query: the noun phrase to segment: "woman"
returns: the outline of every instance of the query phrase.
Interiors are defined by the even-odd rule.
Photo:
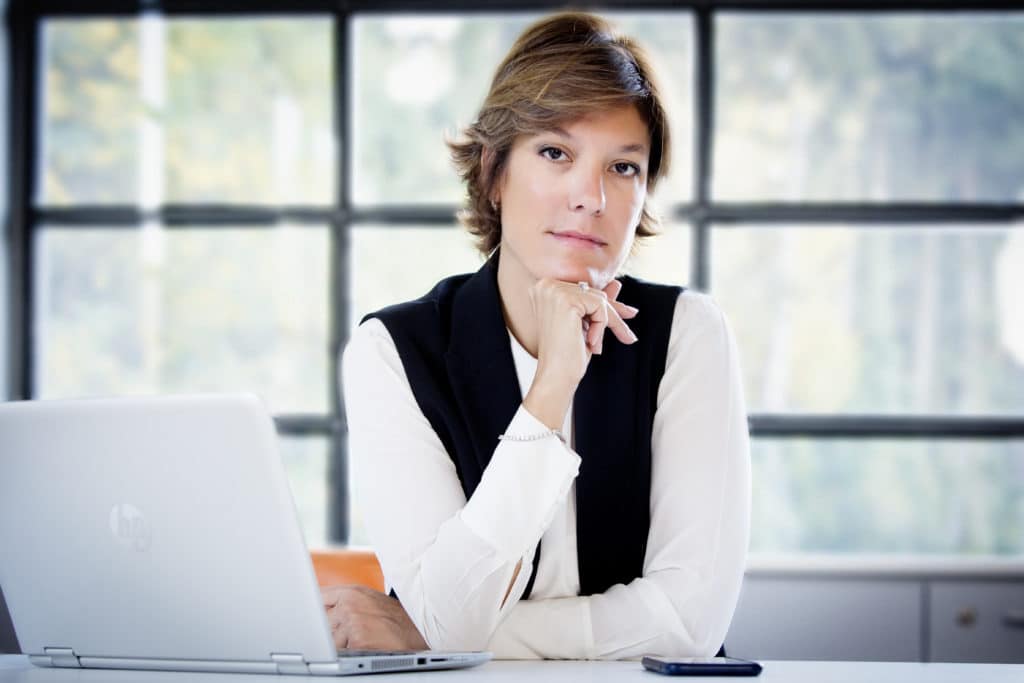
[[[746,421],[735,347],[723,316],[706,296],[624,277],[616,279],[637,238],[653,233],[645,198],[668,169],[668,123],[648,62],[632,40],[614,36],[602,18],[569,12],[547,18],[527,29],[499,67],[477,120],[451,148],[470,198],[462,218],[489,259],[476,274],[447,278],[421,299],[371,313],[357,329],[344,355],[343,382],[356,484],[363,489],[370,536],[397,601],[365,588],[333,587],[323,593],[338,647],[484,649],[506,658],[628,658],[651,652],[681,656],[713,655],[722,644],[738,596],[748,538],[750,485]]]

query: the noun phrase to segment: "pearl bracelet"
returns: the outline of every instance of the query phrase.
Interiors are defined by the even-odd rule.
[[[551,436],[555,436],[565,444],[567,444],[566,436],[559,430],[552,429],[545,432],[529,435],[522,435],[502,434],[498,436],[499,440],[513,441],[518,442],[526,442],[535,441],[547,438]]]

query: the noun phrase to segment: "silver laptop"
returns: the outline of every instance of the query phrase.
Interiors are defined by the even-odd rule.
[[[490,659],[490,652],[430,652],[377,653],[336,651],[277,446],[274,425],[262,403],[255,396],[229,395],[0,403],[0,582],[22,651],[38,666],[336,675],[474,666]]]

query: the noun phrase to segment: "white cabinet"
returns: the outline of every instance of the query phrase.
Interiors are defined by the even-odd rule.
[[[747,572],[735,615],[726,639],[726,651],[733,656],[755,659],[853,660],[1024,663],[1024,567],[1010,561],[972,564],[962,560],[888,562],[888,567],[882,560],[864,567],[844,566],[838,559],[829,559],[800,566],[752,569]]]
[[[990,662],[1024,663],[1024,581],[960,581],[948,580],[929,582],[929,649],[928,656],[931,661]]]

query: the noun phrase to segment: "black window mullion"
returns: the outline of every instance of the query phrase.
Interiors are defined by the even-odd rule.
[[[885,224],[889,225],[931,223],[937,224],[976,223],[1006,224],[1024,219],[1024,203],[996,204],[974,203],[922,203],[894,202],[882,204],[827,202],[741,202],[713,203],[707,208],[707,217],[716,223],[746,223],[755,224],[786,223],[855,223],[867,225]]]
[[[69,226],[130,226],[153,220],[167,227],[199,225],[273,225],[281,222],[323,224],[338,220],[339,224],[373,223],[443,227],[450,227],[455,220],[456,205],[419,206],[376,206],[354,209],[319,207],[270,207],[258,205],[198,205],[173,204],[146,211],[131,205],[50,207],[28,208],[29,224],[54,223]],[[937,229],[949,225],[960,227],[964,224],[1013,225],[1024,220],[1024,204],[894,204],[877,205],[830,203],[801,204],[777,202],[751,203],[740,202],[720,203],[707,200],[696,204],[678,203],[668,211],[672,219],[725,226],[743,222],[746,227],[781,223],[792,224],[851,223],[898,227],[902,224],[934,224]]]
[[[298,436],[321,436],[332,437],[344,429],[344,420],[332,415],[310,414],[286,414],[273,417],[278,434]]]
[[[332,223],[330,262],[329,268],[331,289],[329,318],[330,334],[330,410],[339,427],[335,432],[329,449],[327,511],[327,525],[328,541],[335,543],[347,543],[350,535],[350,519],[348,485],[347,423],[344,417],[344,403],[338,382],[340,375],[340,355],[348,340],[351,293],[351,231],[353,219],[351,212],[351,157],[350,116],[353,64],[349,41],[351,13],[341,8],[335,15],[333,32],[334,54],[334,122],[336,134],[338,216]]]
[[[288,2],[276,0],[96,0],[86,3],[75,0],[11,0],[11,6],[31,6],[29,10],[38,17],[88,16],[117,16],[132,17],[147,12],[156,12],[168,16],[184,15],[195,16],[228,15],[279,15],[328,14],[339,4],[337,0],[292,0]]]
[[[145,11],[158,11],[169,15],[254,14],[281,14],[326,13],[341,7],[344,14],[409,12],[424,13],[451,12],[477,13],[534,10],[556,11],[565,8],[567,3],[548,0],[374,0],[293,0],[287,3],[276,0],[97,0],[87,3],[76,0],[11,0],[11,6],[20,8],[30,4],[32,13],[57,16],[132,15]],[[975,2],[960,0],[903,0],[897,3],[890,0],[604,0],[598,10],[678,10],[692,8],[705,10],[775,12],[927,12],[1020,10],[1020,0],[979,0]]]
[[[405,205],[401,206],[376,206],[352,209],[349,213],[353,223],[373,223],[411,225],[437,227],[449,227],[455,223],[455,214],[459,207],[452,205],[424,206]]]
[[[289,207],[276,208],[253,205],[221,206],[172,204],[148,211],[129,205],[106,206],[50,207],[32,210],[32,223],[37,224],[47,223],[70,227],[135,227],[143,223],[153,221],[168,229],[195,227],[229,227],[243,225],[271,227],[283,222],[319,225],[328,224],[338,217],[336,209],[330,208]]]
[[[806,415],[789,413],[785,414],[753,414],[748,417],[751,435],[760,438],[795,437],[876,439],[881,438],[920,439],[1011,439],[1024,437],[1024,417],[901,415]]]
[[[706,214],[712,198],[710,194],[714,114],[714,17],[710,7],[701,7],[694,12],[694,77],[695,88],[694,97],[694,194],[691,218],[692,224],[692,283],[697,290],[708,291],[711,279],[710,254],[710,225]]]
[[[8,10],[8,38],[10,67],[9,102],[9,217],[6,231],[8,254],[8,359],[8,394],[11,399],[27,399],[33,396],[33,367],[35,355],[32,302],[33,294],[32,266],[33,250],[31,208],[36,172],[36,88],[38,31],[39,21],[26,7],[14,6]]]

